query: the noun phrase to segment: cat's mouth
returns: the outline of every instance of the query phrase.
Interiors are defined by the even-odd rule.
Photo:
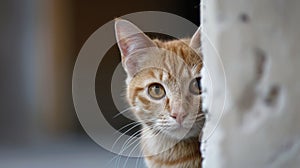
[[[182,127],[175,128],[177,129],[170,130],[167,132],[166,133],[169,137],[177,139],[187,139],[189,138],[198,136],[198,135],[200,132],[200,130],[198,130],[192,127],[193,128],[187,128],[180,126]]]
[[[196,137],[201,131],[202,130],[197,128],[199,127],[195,127],[192,125],[187,125],[189,126],[182,124],[176,124],[171,127],[165,128],[160,128],[160,129],[159,133],[160,131],[163,135],[164,134],[169,137],[177,139],[186,139],[192,137]]]

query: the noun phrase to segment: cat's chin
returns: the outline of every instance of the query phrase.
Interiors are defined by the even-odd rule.
[[[163,131],[164,134],[168,137],[172,139],[178,140],[182,140],[198,137],[200,133],[200,130],[196,130],[195,128],[190,128],[178,127],[178,128],[170,130]]]

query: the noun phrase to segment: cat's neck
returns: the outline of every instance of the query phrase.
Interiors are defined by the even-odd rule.
[[[155,167],[165,167],[177,165],[186,166],[201,167],[201,163],[202,159],[200,149],[200,143],[197,137],[190,138],[181,140],[177,140],[161,135],[153,135],[150,139],[149,132],[147,132],[147,135],[142,135],[142,149],[146,162],[151,165],[157,165]]]

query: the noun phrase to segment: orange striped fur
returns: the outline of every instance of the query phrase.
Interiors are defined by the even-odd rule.
[[[199,138],[201,134],[205,119],[201,109],[201,95],[190,91],[194,80],[199,79],[202,66],[202,62],[199,51],[200,43],[199,29],[191,39],[175,40],[165,42],[156,39],[151,40],[133,24],[125,20],[117,20],[115,23],[116,35],[121,53],[123,66],[128,75],[127,80],[127,99],[130,105],[133,107],[132,111],[138,120],[142,123],[143,127],[141,142],[141,149],[144,155],[146,165],[151,168],[158,168],[162,167],[171,168],[197,168],[201,167],[202,158],[201,156]],[[163,89],[156,89],[154,93],[165,93],[163,97],[156,98],[148,92],[152,85],[159,86]],[[197,90],[198,85],[195,86]]]

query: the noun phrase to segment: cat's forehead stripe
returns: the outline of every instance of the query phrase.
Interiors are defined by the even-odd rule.
[[[159,80],[162,80],[163,78],[163,72],[160,72],[159,75]]]
[[[153,71],[149,71],[149,75],[153,78],[156,78],[156,76]]]

